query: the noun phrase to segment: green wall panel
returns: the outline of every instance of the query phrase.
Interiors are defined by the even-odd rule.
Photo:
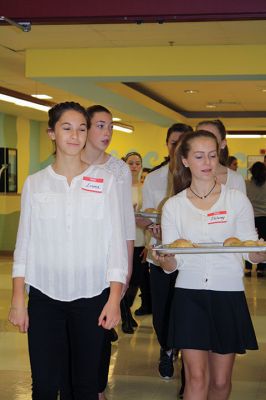
[[[13,212],[15,213],[5,214],[0,214],[0,251],[13,251],[15,247],[15,243],[19,219],[20,212]]]
[[[4,114],[2,113],[0,113],[0,147],[7,147],[5,142],[4,129]]]
[[[32,174],[40,170],[40,123],[36,121],[30,121],[30,155],[29,170],[29,174]]]

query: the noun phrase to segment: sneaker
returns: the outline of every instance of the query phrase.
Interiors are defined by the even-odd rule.
[[[161,348],[160,353],[159,368],[158,368],[161,378],[165,379],[167,380],[172,378],[174,373],[173,358],[173,353],[172,351],[170,355],[168,355],[166,350],[162,349]]]

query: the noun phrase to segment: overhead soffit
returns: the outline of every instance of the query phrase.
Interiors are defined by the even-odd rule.
[[[266,95],[261,90],[266,87],[265,51],[266,33],[266,21],[259,21],[194,22],[155,24],[69,25],[34,25],[31,32],[25,34],[7,26],[0,26],[0,34],[4,40],[0,49],[1,62],[0,67],[1,85],[30,94],[34,90],[44,88],[54,94],[55,101],[61,101],[72,97],[84,103],[102,102],[108,105],[112,104],[114,109],[126,116],[129,121],[141,120],[166,126],[177,119],[187,120],[199,118],[197,113],[206,111],[206,102],[222,102],[211,116],[228,112],[231,121],[238,121],[241,112],[243,117],[251,116],[250,112],[264,112]],[[28,55],[26,59],[27,77],[24,76],[25,54],[45,54],[45,58],[39,58],[39,63],[44,67],[45,73],[38,67],[38,71],[29,70]],[[252,117],[254,130],[266,123],[262,114]],[[145,54],[156,54],[141,71]],[[198,91],[197,95],[189,96],[185,95],[184,90],[193,88]],[[239,49],[239,53],[234,53],[232,45]],[[126,88],[122,82],[134,84]],[[86,49],[90,55],[82,58]],[[62,58],[63,54],[68,54],[67,58]],[[141,54],[139,46],[144,50]],[[126,56],[120,57],[123,52]],[[92,74],[92,65],[95,70]]]

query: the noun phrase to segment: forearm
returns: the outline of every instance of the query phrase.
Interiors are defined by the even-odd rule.
[[[121,294],[123,286],[123,284],[119,282],[110,282],[110,293],[109,298],[110,298],[115,301],[118,301],[120,303],[121,298]]]
[[[11,303],[11,307],[17,308],[21,307],[25,307],[25,282],[24,277],[17,277],[13,278],[13,290]]]

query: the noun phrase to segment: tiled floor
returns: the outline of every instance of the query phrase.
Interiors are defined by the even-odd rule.
[[[176,371],[174,380],[166,382],[160,379],[157,372],[158,355],[159,349],[151,322],[151,316],[137,318],[139,325],[134,335],[125,335],[119,329],[119,341],[113,344],[113,350],[107,394],[108,400],[160,400],[177,398],[177,383],[179,379],[179,361],[176,361]],[[6,320],[9,306],[11,291],[11,280],[10,276],[11,262],[10,258],[0,258],[0,400],[31,400],[31,386],[26,335],[18,333]],[[266,400],[266,278],[257,279],[254,272],[252,278],[245,278],[246,292],[256,332],[260,347],[259,351],[250,352],[246,355],[237,357],[233,377],[233,388],[230,400]]]

